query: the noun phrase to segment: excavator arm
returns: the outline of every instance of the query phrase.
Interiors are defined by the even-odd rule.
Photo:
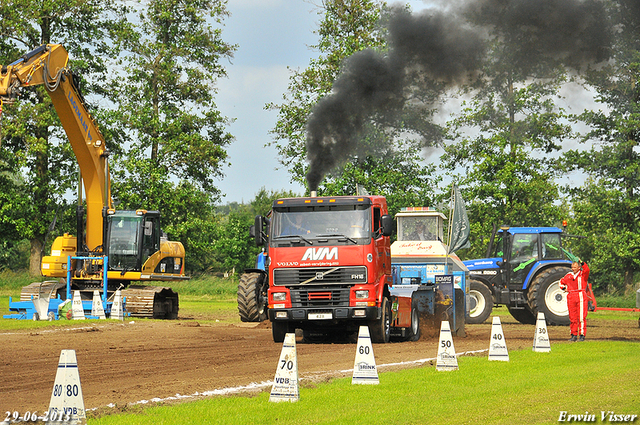
[[[74,151],[84,183],[87,206],[86,229],[86,245],[91,250],[95,250],[103,245],[103,207],[112,208],[109,183],[109,174],[107,158],[109,153],[106,147],[104,138],[87,109],[74,81],[74,77],[68,67],[68,53],[60,44],[47,44],[27,53],[8,66],[3,66],[0,72],[0,102],[7,104],[14,102],[22,88],[41,85],[45,87]]]

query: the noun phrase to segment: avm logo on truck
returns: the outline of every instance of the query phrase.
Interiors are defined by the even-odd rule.
[[[313,260],[311,261],[338,259],[338,248],[336,247],[331,248],[325,247],[321,247],[317,248],[308,248],[300,261]]]

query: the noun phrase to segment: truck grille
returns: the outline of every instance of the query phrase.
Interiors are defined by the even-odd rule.
[[[274,285],[286,286],[303,284],[308,285],[344,284],[367,283],[367,270],[365,266],[355,266],[353,267],[343,267],[333,268],[329,267],[315,268],[284,268],[274,270]]]
[[[290,291],[292,302],[292,307],[296,308],[305,307],[315,307],[320,308],[324,307],[349,306],[349,299],[350,287],[339,287],[335,286],[327,287],[317,287],[309,288],[305,287],[299,287],[291,288]]]

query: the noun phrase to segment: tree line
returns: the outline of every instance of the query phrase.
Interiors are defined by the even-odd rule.
[[[265,105],[279,114],[270,135],[280,161],[293,180],[318,189],[319,195],[351,195],[359,187],[386,196],[392,214],[404,206],[434,206],[446,213],[453,181],[463,192],[471,224],[471,248],[459,251],[461,258],[482,257],[494,225],[557,226],[567,219],[569,232],[585,238],[564,240],[574,253],[590,263],[596,289],[627,292],[633,288],[640,263],[639,201],[640,81],[640,8],[635,0],[546,0],[531,10],[514,1],[471,0],[414,12],[407,6],[371,0],[323,0],[318,6],[317,44],[311,47],[316,54],[305,69],[293,70],[283,100]],[[221,23],[230,18],[224,0],[150,0],[136,4],[125,1],[50,0],[37,6],[25,0],[5,0],[0,6],[0,63],[7,64],[43,43],[62,43],[70,54],[70,66],[81,77],[83,93],[111,151],[112,194],[118,208],[161,210],[164,232],[185,245],[188,273],[230,271],[252,266],[258,251],[247,233],[255,215],[267,213],[274,198],[296,194],[258,189],[251,203],[222,205],[216,184],[228,159],[226,149],[234,137],[226,130],[230,120],[216,109],[214,83],[228,72],[222,64],[238,47],[224,41]],[[56,235],[74,231],[73,193],[77,184],[77,164],[44,88],[26,89],[20,101],[3,107],[0,120],[0,268],[29,268],[37,275],[41,256]],[[591,94],[596,105],[574,113],[561,100],[568,88]]]

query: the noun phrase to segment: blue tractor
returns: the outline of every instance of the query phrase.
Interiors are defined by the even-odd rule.
[[[558,227],[503,227],[493,232],[487,251],[487,258],[463,261],[470,273],[470,313],[466,323],[483,323],[490,315],[494,305],[506,305],[512,316],[521,323],[535,324],[538,312],[543,312],[548,324],[557,325],[569,325],[569,318],[565,292],[560,287],[559,282],[571,269],[571,261],[567,259],[567,251],[562,248],[562,238],[568,236]]]

